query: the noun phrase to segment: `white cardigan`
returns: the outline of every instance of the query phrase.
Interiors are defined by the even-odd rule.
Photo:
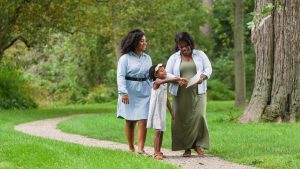
[[[197,71],[197,74],[203,74],[207,76],[207,78],[209,78],[212,72],[212,69],[211,64],[207,56],[203,51],[193,49],[192,58],[195,63]],[[168,60],[166,67],[166,70],[168,74],[168,76],[176,77],[180,77],[180,69],[179,69],[181,61],[180,51],[179,51],[170,56],[170,57]],[[169,90],[172,95],[177,96],[177,93],[179,85],[175,83],[170,83]],[[201,94],[206,93],[207,87],[206,79],[202,84],[198,84],[198,94]],[[200,80],[200,75],[199,78]]]

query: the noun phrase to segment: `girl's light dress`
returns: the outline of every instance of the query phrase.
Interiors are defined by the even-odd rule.
[[[149,111],[148,115],[147,128],[152,128],[157,129],[161,131],[165,131],[166,129],[166,111],[167,93],[167,84],[161,84],[158,89],[154,90],[152,87],[151,94]]]

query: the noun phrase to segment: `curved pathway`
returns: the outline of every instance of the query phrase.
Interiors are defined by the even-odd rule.
[[[52,139],[68,142],[85,145],[85,146],[89,146],[105,148],[116,149],[124,151],[128,151],[128,146],[125,144],[115,142],[100,140],[89,138],[80,135],[65,133],[55,128],[57,124],[63,121],[74,117],[79,115],[70,115],[72,116],[67,116],[55,118],[36,121],[22,124],[15,126],[15,130],[31,135]],[[198,157],[194,154],[192,157],[188,158],[181,157],[182,152],[177,152],[166,149],[163,149],[162,152],[168,157],[163,160],[167,162],[182,167],[180,168],[189,169],[199,168],[204,169],[256,169],[253,167],[237,164],[231,162],[225,161],[217,157],[207,156],[209,157],[201,158]],[[150,153],[152,153],[154,148],[150,147],[145,147],[145,150]]]

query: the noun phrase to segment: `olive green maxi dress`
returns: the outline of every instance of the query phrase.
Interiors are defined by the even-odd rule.
[[[206,94],[202,94],[198,95],[197,90],[197,85],[194,85],[187,88],[185,86],[179,87],[177,95],[173,97],[173,106],[175,114],[175,122],[172,122],[172,150],[185,150],[195,148],[195,146],[207,149],[209,148],[209,135],[208,128],[205,115],[206,109]],[[180,73],[181,77],[188,79],[192,78],[196,73],[196,65],[192,59],[189,61],[181,61],[180,68]]]

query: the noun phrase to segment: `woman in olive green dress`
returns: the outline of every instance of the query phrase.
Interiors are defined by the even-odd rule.
[[[205,156],[203,149],[209,149],[209,134],[206,117],[206,95],[207,85],[206,81],[210,76],[212,72],[211,62],[203,51],[194,49],[194,43],[192,37],[186,32],[180,32],[176,34],[175,43],[175,52],[168,60],[166,67],[167,73],[171,76],[186,78],[188,80],[195,76],[198,77],[197,83],[189,87],[184,84],[170,84],[169,90],[173,97],[173,107],[175,114],[175,120],[172,124],[172,150],[176,151],[179,150],[185,150],[183,157],[191,157],[191,149],[194,149],[199,156],[203,157]]]

